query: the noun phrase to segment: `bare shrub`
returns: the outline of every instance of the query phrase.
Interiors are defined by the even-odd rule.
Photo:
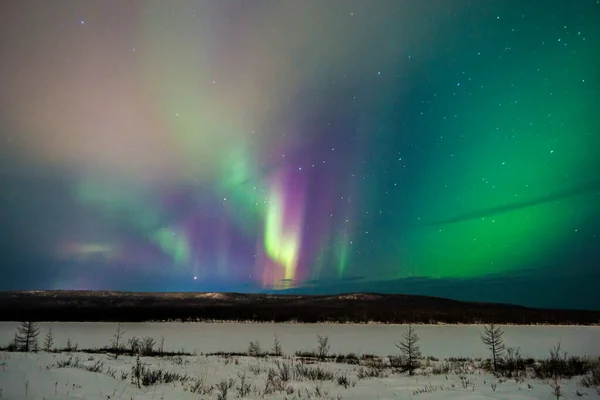
[[[321,382],[317,382],[314,389],[314,393],[311,395],[309,391],[308,393],[308,388],[307,390],[308,398],[311,398],[311,396],[318,398],[328,398],[329,396],[329,391],[323,388]]]
[[[518,381],[523,380],[525,377],[527,369],[527,365],[526,360],[523,359],[521,355],[520,348],[507,347],[506,350],[506,354],[505,358],[498,361],[497,365],[497,369],[495,372],[501,376],[508,378],[512,378]]]
[[[140,350],[140,339],[135,336],[128,339],[127,345],[131,354],[137,354]]]
[[[374,365],[364,366],[358,369],[357,374],[358,379],[381,378],[388,376],[386,372],[382,366]]]
[[[461,382],[461,385],[463,389],[472,388],[476,387],[475,386],[472,381],[470,381],[468,377],[465,375],[460,375],[459,378]]]
[[[240,381],[240,382],[236,387],[236,392],[237,390],[238,397],[242,398],[247,396],[250,394],[252,385],[248,378],[247,377],[245,372],[241,374],[239,373],[238,372],[238,377]]]
[[[339,374],[336,379],[336,383],[340,386],[345,387],[343,388],[347,389],[352,386],[353,388],[356,384],[356,382],[348,378],[347,374]]]
[[[253,342],[249,342],[249,344],[247,352],[249,356],[256,357],[261,357],[263,354],[259,341],[258,340]]]
[[[437,365],[433,367],[432,372],[433,375],[448,375],[451,371],[451,367],[450,363],[446,362],[442,362]]]
[[[304,365],[298,366],[300,365],[296,364],[296,370],[299,376],[306,379],[316,381],[334,380],[334,373],[320,366],[312,367]]]
[[[176,381],[187,382],[187,375],[182,375],[175,372],[166,371],[163,369],[151,369],[146,367],[141,360],[139,352],[136,358],[135,363],[132,367],[131,379],[133,384],[137,385],[139,389],[142,386],[150,386],[158,383],[165,384]]]
[[[140,349],[142,356],[150,356],[154,354],[154,347],[156,343],[154,339],[151,337],[145,337],[141,340],[140,345]]]
[[[541,379],[568,378],[576,376],[586,375],[593,367],[588,359],[575,356],[568,357],[567,353],[561,351],[561,345],[560,342],[550,350],[549,358],[545,360],[541,360],[533,366],[535,376]]]
[[[121,327],[120,323],[118,323],[117,328],[111,340],[110,344],[111,346],[111,350],[113,351],[115,359],[117,359],[123,348],[123,336],[125,332]]]
[[[316,354],[319,360],[325,360],[329,354],[330,348],[329,340],[327,336],[322,336],[318,334],[317,336],[318,338],[318,346],[316,350]]]
[[[100,373],[104,372],[104,364],[101,360],[97,360],[93,365],[87,365],[86,364],[85,369],[90,372]]]
[[[260,364],[250,364],[249,367],[250,372],[251,372],[255,375],[259,375],[262,371]]]
[[[142,376],[142,383],[144,386],[148,386],[159,383],[170,383],[176,381],[185,381],[188,376],[179,374],[180,373],[166,371],[162,369],[158,369],[154,370],[146,368]]]
[[[109,366],[106,370],[106,374],[110,376],[114,379],[117,379],[116,371],[117,370],[110,367]]]
[[[426,394],[433,393],[439,391],[451,390],[449,389],[451,388],[442,385],[438,386],[434,386],[430,384],[428,384],[421,388],[417,389],[413,391],[413,395],[423,394],[428,393]]]
[[[396,369],[400,369],[404,368],[403,356],[398,356],[390,355],[389,357],[388,355],[389,365],[390,367]]]
[[[283,381],[278,377],[277,373],[274,369],[270,368],[267,372],[267,376],[265,382],[265,386],[262,392],[262,396],[267,396],[272,395],[285,390],[285,385]]]
[[[581,384],[586,387],[589,388],[595,387],[600,388],[600,358],[593,366],[590,370],[589,373],[584,376],[581,380]]]
[[[132,366],[132,370],[131,377],[132,383],[137,385],[138,389],[141,388],[141,378],[143,374],[144,367],[141,361],[139,354],[138,354],[136,358],[135,364]]]
[[[95,360],[94,357],[89,357],[88,360],[94,362],[91,364],[87,364],[80,359],[82,358],[78,357],[70,356],[69,358],[57,361],[56,364],[49,365],[46,367],[48,370],[54,368],[75,368],[84,370],[95,373],[103,373],[117,380],[117,371],[111,367],[105,368],[103,360]],[[127,378],[128,374],[121,371],[121,379],[124,380]]]
[[[226,400],[229,388],[230,388],[229,381],[225,380],[222,380],[222,381],[218,383],[216,387],[217,389],[217,399],[220,400]]]
[[[360,364],[360,360],[358,356],[354,353],[349,353],[345,355],[340,354],[335,356],[335,362],[339,363],[343,363],[347,364],[356,365]]]
[[[69,358],[62,360],[57,361],[56,365],[50,366],[49,367],[49,368],[53,367],[60,368],[78,368],[83,369],[83,364],[80,358],[71,356]]]
[[[210,396],[214,390],[214,386],[210,385],[208,385],[204,377],[199,377],[199,378],[193,381],[186,389],[192,393],[200,394],[201,395],[206,396]]]
[[[276,366],[277,370],[275,371],[278,378],[283,382],[288,382],[291,378],[291,373],[292,369],[290,363],[288,362],[283,362],[279,360],[275,360],[274,365]]]
[[[553,381],[549,384],[552,389],[552,393],[554,397],[558,400],[563,396],[562,386],[561,385],[559,377],[555,377]]]
[[[316,353],[314,350],[310,351],[308,351],[296,350],[294,354],[296,357],[308,359],[316,359],[318,358]]]

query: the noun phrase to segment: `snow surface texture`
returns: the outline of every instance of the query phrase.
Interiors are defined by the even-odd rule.
[[[162,369],[188,378],[139,388],[131,381],[132,367],[137,364],[135,357],[121,356],[116,360],[108,354],[64,353],[0,353],[0,399],[90,400],[125,399],[219,399],[218,387],[203,395],[200,391],[233,379],[226,398],[237,399],[241,378],[244,373],[251,390],[246,399],[338,399],[353,400],[418,398],[438,400],[445,399],[510,399],[514,400],[537,399],[555,399],[550,382],[527,378],[523,381],[498,379],[478,369],[472,363],[463,363],[463,371],[431,376],[426,368],[413,377],[388,371],[381,377],[359,379],[360,366],[329,362],[307,364],[308,368],[321,368],[334,374],[333,380],[289,379],[283,391],[267,395],[263,394],[269,368],[277,369],[276,362],[295,364],[302,363],[295,357],[270,357],[264,358],[220,356],[206,356],[201,353],[247,351],[249,341],[259,340],[263,349],[271,348],[274,333],[278,334],[285,356],[300,350],[314,350],[317,344],[317,334],[330,337],[331,353],[345,354],[349,353],[385,355],[398,354],[394,344],[400,340],[406,326],[374,325],[285,324],[187,323],[122,323],[125,340],[133,336],[165,337],[165,350],[196,352],[195,356],[142,357],[141,361],[146,369]],[[550,348],[560,341],[563,349],[571,355],[599,356],[600,327],[509,326],[505,328],[505,340],[508,346],[521,347],[525,357],[546,358]],[[415,326],[423,355],[432,355],[441,358],[465,356],[488,358],[488,354],[479,338],[482,326]],[[47,329],[52,325],[56,347],[64,347],[68,338],[80,348],[99,348],[107,345],[117,325],[113,323],[40,323],[40,345]],[[575,399],[582,395],[587,399],[599,399],[597,389],[580,387],[579,378],[560,381],[563,399]],[[0,343],[7,343],[13,336],[18,323],[1,323],[0,328]],[[79,367],[58,368],[56,363],[78,359]],[[88,372],[82,365],[89,367],[102,363],[102,372]],[[347,376],[349,383],[347,388],[337,382],[338,376]],[[194,384],[200,393],[189,391]]]
[[[287,354],[314,349],[317,334],[330,337],[331,353],[342,354],[354,353],[386,356],[397,351],[394,345],[405,331],[406,325],[362,324],[304,324],[204,323],[124,323],[120,325],[125,331],[125,338],[150,336],[158,341],[164,336],[165,340],[164,351],[184,351],[192,353],[212,353],[221,351],[246,352],[249,342],[258,340],[263,346],[270,346],[274,333],[278,336]],[[600,356],[600,326],[543,326],[503,326],[505,344],[510,347],[521,347],[522,357],[546,358],[551,348],[561,342],[561,349],[570,355],[589,356],[593,357]],[[421,350],[424,356],[432,355],[439,358],[462,357],[488,357],[488,351],[479,338],[484,328],[473,325],[413,325],[420,338]],[[116,328],[117,323],[40,323],[40,344],[48,328],[52,327],[55,347],[65,348],[68,338],[81,349],[106,347]],[[18,322],[0,322],[0,345],[7,345],[14,335]]]
[[[406,376],[405,374],[390,374],[386,377],[358,379],[357,366],[332,363],[311,364],[310,368],[322,367],[338,376],[346,375],[350,383],[346,389],[334,380],[317,381],[306,379],[287,381],[287,391],[266,395],[259,393],[264,390],[268,368],[275,368],[277,358],[259,359],[247,357],[192,356],[188,357],[142,358],[147,368],[161,368],[190,377],[189,383],[174,382],[139,388],[129,378],[120,379],[121,372],[131,374],[131,367],[136,361],[133,357],[121,356],[116,360],[106,355],[95,355],[72,353],[73,357],[79,357],[89,366],[101,360],[105,369],[111,367],[115,372],[116,378],[103,374],[76,368],[46,368],[70,356],[66,354],[39,354],[5,353],[0,368],[0,383],[2,399],[68,400],[75,399],[101,400],[114,399],[139,400],[162,399],[219,399],[219,389],[215,388],[208,393],[191,393],[189,387],[199,385],[201,391],[232,379],[236,380],[228,391],[227,399],[239,398],[240,377],[244,372],[251,392],[243,397],[250,400],[261,399],[317,399],[330,400],[337,399],[354,400],[418,398],[438,400],[445,399],[463,399],[467,400],[500,399],[522,400],[531,399],[554,399],[553,390],[548,382],[535,379],[527,379],[520,383],[510,380],[500,380],[474,369],[467,369],[464,374]],[[600,399],[597,389],[582,388],[576,378],[560,382],[564,399],[574,399],[583,396],[587,399]],[[296,363],[292,358],[283,362]]]

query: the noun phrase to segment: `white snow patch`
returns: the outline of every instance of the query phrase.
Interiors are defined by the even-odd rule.
[[[230,297],[225,293],[221,293],[216,292],[212,293],[200,293],[195,296],[197,298],[205,298],[223,300],[227,299]]]
[[[420,398],[433,400],[452,399],[480,400],[497,399],[525,400],[536,399],[553,399],[552,390],[548,383],[537,379],[527,379],[519,384],[513,380],[504,381],[482,371],[473,369],[462,374],[408,376],[393,373],[381,378],[358,379],[358,367],[344,364],[328,363],[312,364],[311,368],[320,367],[338,376],[346,375],[351,384],[345,389],[334,380],[319,381],[292,379],[285,384],[290,388],[291,393],[280,392],[263,396],[260,392],[264,390],[267,370],[275,367],[275,358],[258,359],[246,357],[191,356],[186,357],[142,358],[145,367],[155,370],[161,369],[187,376],[184,380],[138,388],[131,380],[131,372],[136,358],[121,355],[116,361],[110,356],[102,354],[94,355],[81,353],[65,354],[49,354],[42,352],[36,354],[10,353],[0,353],[0,399],[52,400],[96,400],[121,399],[125,400],[174,399],[217,399],[218,388],[206,395],[190,392],[189,387],[201,379],[204,387],[215,386],[221,382],[233,379],[233,384],[228,393],[227,399],[238,398],[237,391],[243,373],[251,386],[251,393],[244,398],[251,400],[266,399],[316,399],[331,400],[335,399],[354,400]],[[590,400],[600,398],[596,389],[582,388],[578,383],[578,378],[560,381],[565,399],[578,398],[578,392]],[[103,363],[104,372],[110,367],[115,378],[105,373],[92,372],[76,368],[55,368],[56,362],[67,360],[70,356],[80,359],[85,365],[90,366],[98,362]],[[300,363],[294,358],[284,360],[280,358],[279,362]],[[121,374],[128,374],[124,380]]]
[[[381,297],[373,294],[359,293],[354,293],[352,294],[345,294],[336,296],[332,299],[347,300],[375,300]]]
[[[170,351],[184,350],[191,353],[209,353],[223,351],[242,352],[247,350],[248,342],[258,340],[263,347],[271,345],[275,333],[287,354],[292,354],[297,351],[306,351],[315,349],[317,334],[330,337],[331,353],[342,354],[352,353],[385,356],[396,352],[395,344],[401,339],[406,325],[354,324],[224,323],[175,323],[121,323],[126,338],[134,336],[141,337],[150,336],[156,339],[165,338],[165,350]],[[521,347],[523,357],[546,358],[551,348],[560,342],[561,348],[570,355],[589,356],[593,357],[600,356],[600,326],[526,326],[511,325],[503,327],[506,346]],[[413,325],[421,339],[420,343],[422,353],[440,358],[463,357],[488,357],[488,352],[479,338],[483,328],[476,325]],[[99,348],[107,345],[116,328],[116,323],[40,322],[40,339],[51,326],[57,347],[65,347],[68,339],[80,349]],[[0,322],[0,345],[6,346],[13,338],[19,322]]]

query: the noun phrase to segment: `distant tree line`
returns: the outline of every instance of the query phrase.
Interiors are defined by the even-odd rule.
[[[443,308],[396,307],[380,303],[375,303],[368,305],[344,304],[336,307],[317,305],[300,306],[292,305],[231,305],[197,306],[184,304],[150,305],[99,305],[83,306],[66,304],[58,306],[24,306],[5,309],[0,306],[1,319],[8,321],[21,319],[24,314],[33,321],[99,321],[134,322],[172,320],[192,321],[223,320],[234,321],[285,322],[294,321],[304,323],[330,322],[339,323],[365,323],[370,322],[393,323],[428,323],[467,324],[478,323],[511,324],[567,324],[588,325],[600,323],[600,313],[588,311],[544,310],[525,309]]]

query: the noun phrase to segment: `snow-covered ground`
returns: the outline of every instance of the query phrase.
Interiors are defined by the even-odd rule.
[[[240,398],[239,393],[242,389],[241,380],[244,375],[249,393],[243,398],[252,399],[337,399],[356,400],[417,398],[430,399],[510,399],[515,400],[538,399],[553,399],[553,390],[547,382],[535,379],[528,379],[518,383],[513,380],[503,381],[475,369],[462,374],[409,376],[391,373],[385,377],[358,379],[358,371],[362,367],[332,363],[306,364],[306,368],[322,368],[333,373],[335,378],[321,381],[292,376],[281,391],[265,395],[267,370],[271,368],[277,369],[274,358],[262,359],[243,357],[192,356],[188,357],[142,358],[148,368],[162,369],[188,376],[186,383],[179,381],[139,388],[131,382],[131,369],[136,361],[133,357],[121,356],[117,361],[106,355],[94,355],[73,353],[72,357],[79,357],[86,365],[91,366],[100,361],[105,369],[112,368],[115,378],[105,373],[91,372],[77,368],[46,368],[70,357],[66,354],[44,354],[4,353],[0,374],[1,399],[35,399],[58,400],[84,399],[93,400],[122,399],[130,400],[169,399],[219,399],[221,382],[235,381],[228,390],[227,399]],[[564,399],[574,399],[582,395],[589,399],[600,398],[596,389],[584,388],[579,385],[579,378],[561,381]],[[349,384],[346,389],[337,382],[337,376],[347,376]],[[292,359],[281,360],[292,365],[300,363]],[[128,373],[128,378],[121,379],[121,373]],[[191,392],[195,386],[197,393]]]
[[[314,350],[317,345],[317,334],[329,337],[332,353],[376,354],[383,357],[398,352],[394,344],[400,340],[405,327],[388,325],[274,324],[196,323],[121,324],[125,331],[124,338],[150,336],[158,339],[165,336],[165,350],[182,350],[198,354],[193,356],[142,357],[140,361],[146,369],[167,371],[177,374],[171,382],[139,387],[132,381],[132,369],[137,363],[135,357],[121,356],[116,360],[108,354],[66,353],[18,353],[0,352],[0,399],[92,400],[123,399],[240,399],[240,391],[248,390],[243,399],[337,399],[356,400],[418,398],[438,400],[445,399],[510,399],[515,400],[556,398],[548,381],[529,378],[520,381],[499,379],[479,369],[474,361],[454,363],[454,369],[449,374],[434,374],[432,369],[445,361],[432,361],[413,377],[389,369],[379,370],[380,377],[365,377],[370,365],[352,365],[343,363],[303,361],[293,355],[296,350]],[[563,349],[571,355],[600,356],[600,327],[508,326],[504,328],[507,346],[521,347],[524,357],[546,358],[550,348],[560,341]],[[422,354],[443,358],[464,356],[489,357],[479,338],[482,326],[414,326],[419,337]],[[54,331],[56,347],[64,347],[69,338],[81,348],[99,348],[108,345],[117,325],[110,323],[41,323],[39,343],[50,326]],[[202,355],[213,352],[242,352],[247,350],[248,342],[258,340],[264,349],[271,348],[274,333],[280,339],[284,356],[264,358]],[[588,399],[600,398],[597,388],[583,388],[579,377],[561,380],[563,399],[574,399],[583,396]],[[0,345],[6,345],[13,336],[18,323],[0,323]],[[271,393],[269,387],[269,369],[280,375],[281,368],[289,368],[290,376],[288,380],[273,379],[280,386]],[[319,379],[310,378],[311,374],[322,375]],[[227,387],[227,397],[219,397]],[[69,359],[70,365],[58,366]],[[85,370],[95,366],[98,372]]]
[[[241,352],[247,350],[248,342],[257,340],[264,346],[270,346],[274,333],[278,336],[284,349],[287,354],[314,349],[317,334],[330,337],[331,353],[342,354],[354,353],[387,356],[397,351],[394,344],[399,341],[406,327],[402,325],[366,324],[314,324],[222,323],[124,323],[125,337],[141,337],[150,336],[156,339],[165,338],[165,350],[172,351],[184,350],[191,353],[209,353],[222,351]],[[561,348],[570,355],[600,356],[600,326],[543,326],[503,326],[506,345],[512,347],[521,347],[523,357],[546,358],[551,348],[561,342]],[[439,358],[462,357],[488,357],[488,353],[480,339],[483,327],[471,325],[414,325],[416,332],[420,335],[421,353]],[[116,323],[54,323],[40,323],[40,336],[52,327],[56,347],[65,347],[68,338],[80,348],[99,348],[107,345],[116,328]],[[6,345],[13,338],[18,322],[0,322],[0,345]]]

